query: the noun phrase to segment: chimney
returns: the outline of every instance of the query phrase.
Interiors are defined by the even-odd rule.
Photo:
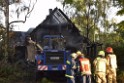
[[[52,12],[52,9],[49,9],[49,14],[53,13]]]

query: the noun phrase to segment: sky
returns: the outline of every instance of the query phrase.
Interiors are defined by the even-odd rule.
[[[28,17],[26,23],[18,23],[14,24],[16,25],[14,28],[15,31],[26,31],[30,28],[34,28],[40,24],[41,22],[42,24],[42,22],[46,17],[49,13],[49,9],[53,9],[57,7],[61,9],[62,9],[62,7],[61,3],[56,1],[57,0],[37,0],[37,2],[34,8],[34,9],[31,14],[29,18]],[[108,12],[108,16],[109,14],[108,19],[110,20],[114,18],[117,23],[124,19],[124,15],[123,17],[119,16],[116,16],[116,13],[118,9],[116,8],[110,8]],[[16,19],[18,18],[14,18],[15,16],[13,13],[11,17],[13,18],[9,21],[11,21]],[[24,13],[21,14],[23,15],[20,15],[20,19],[24,19],[24,15],[22,14],[26,14]],[[14,9],[15,8],[16,10],[17,6],[18,5],[14,5],[11,7],[15,7],[11,9]],[[32,0],[30,1],[34,1],[36,0]],[[23,0],[25,1],[27,0]]]
[[[26,31],[30,28],[34,28],[42,22],[46,17],[49,13],[49,9],[53,9],[57,7],[61,9],[62,9],[62,7],[61,3],[56,1],[57,0],[37,0],[37,2],[35,6],[33,11],[32,12],[29,19],[28,17],[26,23],[22,24],[24,23],[17,23],[19,24],[16,23],[17,26],[13,29],[16,31]],[[23,16],[22,18],[24,18]]]
[[[118,15],[118,17],[116,14],[119,9],[114,7],[111,7],[108,11],[108,19],[111,21],[113,18],[117,24],[118,23],[123,20],[124,20],[124,15],[122,16]]]

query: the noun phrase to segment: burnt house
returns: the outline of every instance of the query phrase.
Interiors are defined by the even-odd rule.
[[[30,34],[30,35],[34,41],[35,41],[41,44],[42,46],[42,36],[47,35],[63,35],[66,41],[66,47],[74,47],[79,50],[86,51],[86,50],[88,46],[86,45],[89,45],[90,49],[92,47],[93,43],[87,38],[81,35],[80,36],[80,32],[76,26],[72,22],[60,9],[56,8],[54,10],[50,9],[49,12],[49,14],[44,21],[35,28]]]

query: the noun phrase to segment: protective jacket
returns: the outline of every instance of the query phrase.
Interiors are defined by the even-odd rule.
[[[80,70],[82,75],[90,75],[91,73],[91,67],[90,62],[88,58],[80,57],[79,60],[80,66]]]
[[[112,69],[116,69],[117,68],[117,64],[116,55],[114,54],[108,54],[107,57],[108,62],[110,66]]]
[[[104,58],[98,57],[94,60],[93,64],[94,64],[95,73],[99,73],[100,72],[106,73],[106,68],[107,70],[106,66],[107,68],[107,60]]]
[[[76,67],[76,63],[74,59],[71,58],[73,57],[69,57],[67,61],[66,62],[66,66],[67,64],[66,68],[66,72],[65,76],[69,78],[74,78],[75,73],[74,72],[75,68],[73,67]]]

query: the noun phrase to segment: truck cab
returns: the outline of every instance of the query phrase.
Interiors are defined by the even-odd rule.
[[[43,36],[43,47],[42,45],[43,49],[43,52],[36,55],[35,59],[36,59],[37,72],[38,71],[65,71],[66,67],[66,64],[67,56],[70,55],[70,52],[66,50],[65,49],[65,41],[63,36],[61,35],[47,35]]]

